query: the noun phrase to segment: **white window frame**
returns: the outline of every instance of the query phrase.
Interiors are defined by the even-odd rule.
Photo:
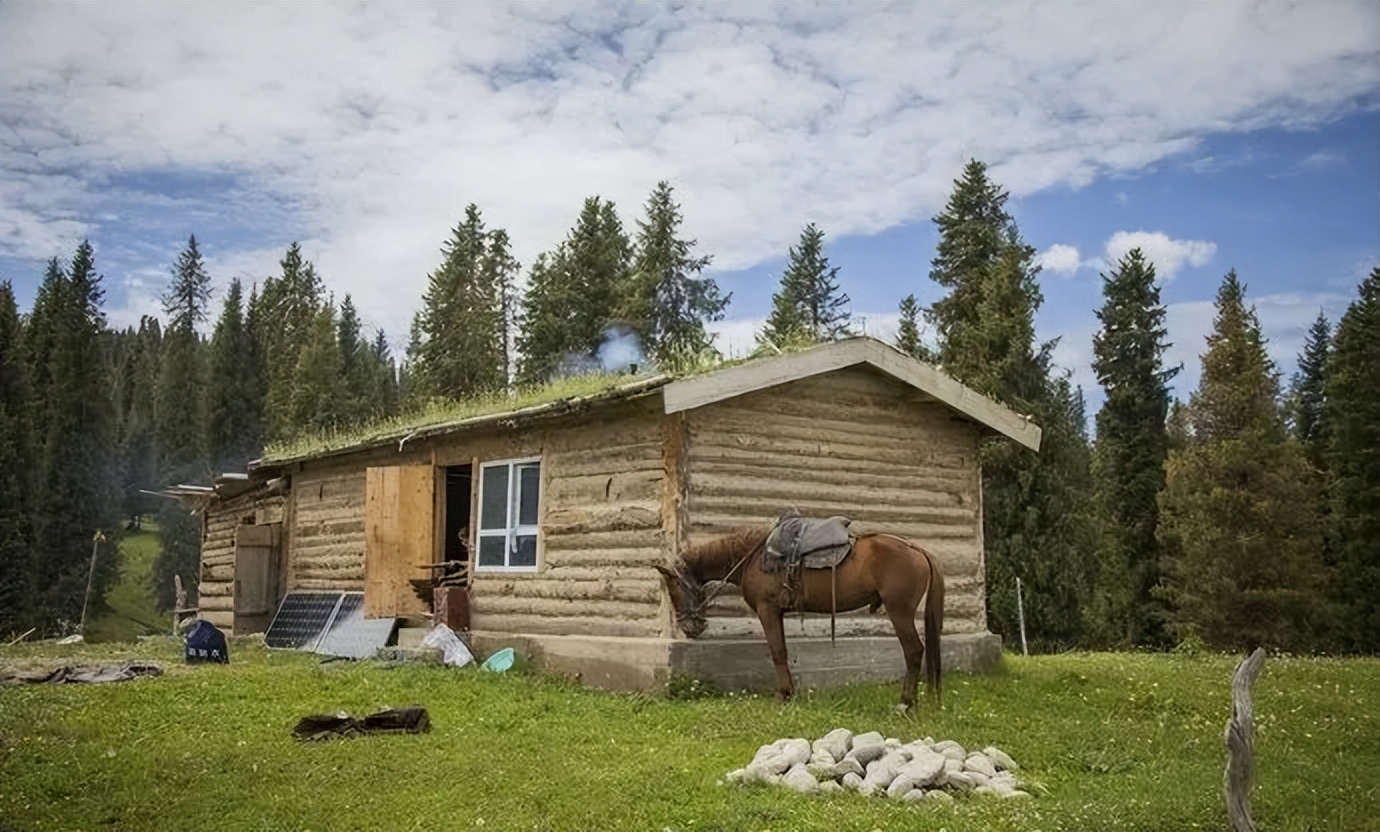
[[[539,525],[522,525],[517,523],[520,478],[516,474],[517,467],[535,463],[538,468],[537,512],[539,521],[544,489],[542,481],[542,457],[528,457],[493,461],[480,464],[479,476],[479,509],[476,524],[476,548],[474,556],[474,570],[478,573],[536,573],[541,565],[541,537]],[[500,529],[483,529],[483,516],[485,477],[485,470],[505,466],[508,470],[506,526]],[[533,536],[536,542],[536,563],[530,566],[509,564],[510,557],[515,548],[515,541],[518,536]],[[504,539],[504,565],[481,565],[480,554],[483,538],[499,537]]]

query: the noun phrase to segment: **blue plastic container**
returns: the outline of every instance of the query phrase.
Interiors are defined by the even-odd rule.
[[[496,672],[502,672],[508,669],[513,665],[515,657],[513,648],[503,648],[487,658],[481,666],[482,670]]]

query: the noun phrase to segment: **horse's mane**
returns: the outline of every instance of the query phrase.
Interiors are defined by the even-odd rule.
[[[758,525],[738,527],[724,535],[690,548],[682,555],[682,559],[688,567],[708,567],[714,565],[731,566],[733,562],[745,556],[757,547],[763,544],[770,531],[769,527]]]

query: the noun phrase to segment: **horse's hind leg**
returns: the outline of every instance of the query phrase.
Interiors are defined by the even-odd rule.
[[[782,610],[772,605],[763,604],[756,608],[777,676],[777,692],[779,699],[788,700],[793,696],[793,684],[788,663],[788,656],[785,641]]]
[[[888,605],[887,611],[903,651],[906,666],[906,670],[901,689],[901,704],[908,710],[914,707],[918,676],[922,667],[925,648],[915,624],[915,608],[904,605]]]

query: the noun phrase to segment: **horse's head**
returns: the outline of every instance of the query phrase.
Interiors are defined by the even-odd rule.
[[[671,569],[658,564],[655,568],[661,573],[675,610],[677,624],[687,637],[693,639],[698,637],[706,630],[707,622],[704,612],[705,585],[692,575],[688,574],[681,568]]]

